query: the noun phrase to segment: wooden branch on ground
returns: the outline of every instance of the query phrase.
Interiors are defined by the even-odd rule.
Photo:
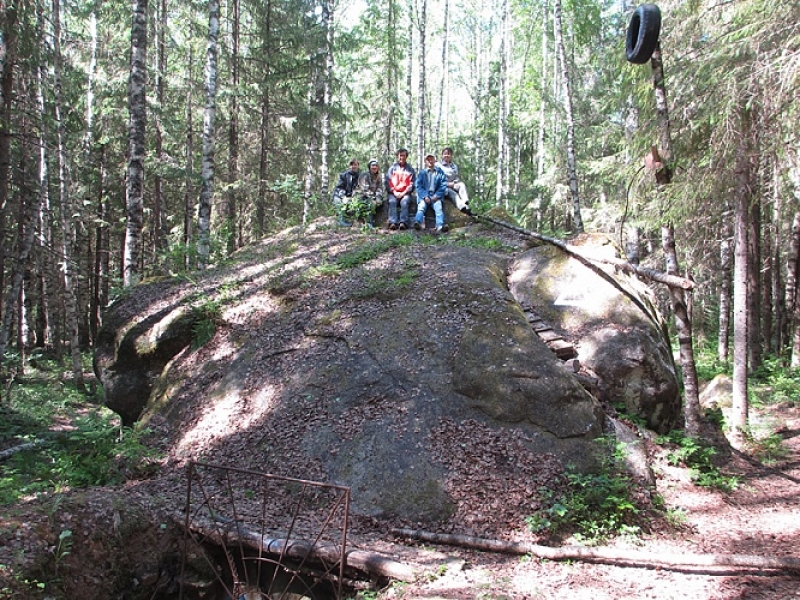
[[[47,443],[47,440],[38,440],[30,442],[26,442],[6,449],[0,452],[0,461],[6,460],[18,452],[34,449]]]
[[[751,555],[724,554],[658,554],[645,552],[571,546],[563,547],[550,547],[521,542],[511,542],[464,535],[434,533],[420,530],[402,529],[393,529],[392,534],[417,540],[495,552],[524,555],[530,554],[537,557],[550,560],[578,560],[616,565],[649,568],[728,568],[732,567],[759,570],[800,572],[800,559],[793,557],[767,557]]]
[[[331,543],[315,543],[302,539],[292,540],[268,537],[240,522],[217,522],[209,519],[193,518],[189,525],[190,531],[218,544],[224,546],[239,544],[275,556],[285,556],[297,561],[311,560],[316,564],[335,564],[339,562],[342,547]],[[369,551],[353,549],[346,549],[346,566],[369,576],[382,577],[403,581],[413,581],[423,570],[418,566],[399,562],[385,555]],[[177,525],[183,529],[185,525],[185,516],[175,514],[173,518]]]
[[[613,258],[603,258],[590,256],[584,253],[581,248],[567,243],[561,240],[530,231],[491,217],[481,215],[477,218],[488,221],[494,224],[511,230],[530,238],[550,244],[573,256],[582,260],[610,264],[626,273],[633,274],[670,286],[690,290],[694,289],[694,282],[685,278],[667,274],[662,272],[634,265],[625,260]]]

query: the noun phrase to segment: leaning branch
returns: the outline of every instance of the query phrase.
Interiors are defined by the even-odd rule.
[[[673,287],[677,287],[686,290],[693,290],[694,282],[685,278],[671,275],[651,269],[640,267],[622,259],[598,257],[587,255],[578,247],[567,243],[561,240],[515,226],[491,217],[480,215],[478,218],[519,233],[524,236],[553,245],[565,252],[581,260],[606,264],[610,264],[626,273],[632,274]]]
[[[669,553],[655,553],[599,548],[578,547],[574,546],[558,547],[543,546],[522,542],[511,542],[464,535],[435,533],[421,530],[401,529],[393,529],[392,534],[399,536],[429,542],[509,554],[530,555],[549,560],[575,560],[633,567],[675,569],[728,568],[749,569],[765,571],[781,571],[800,572],[800,559],[793,557],[767,557],[751,555],[692,554],[688,553],[673,554]]]

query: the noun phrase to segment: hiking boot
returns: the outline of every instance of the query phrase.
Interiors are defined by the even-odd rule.
[[[467,205],[466,207],[462,208],[461,211],[462,213],[471,217],[474,217],[474,215],[471,210]]]
[[[396,230],[397,228],[397,224],[395,223],[388,223],[387,225],[387,229],[392,230]]]
[[[343,227],[349,227],[353,224],[344,219],[343,217],[339,217],[338,222],[337,220],[337,225]]]
[[[436,233],[445,233],[449,231],[449,226],[446,224],[445,224],[440,227],[437,227],[436,229]]]
[[[422,226],[420,222],[416,221],[415,221],[413,225],[414,229],[418,231],[422,229]]]
[[[407,230],[408,228],[407,224],[405,222],[401,222],[398,227],[399,230]]]

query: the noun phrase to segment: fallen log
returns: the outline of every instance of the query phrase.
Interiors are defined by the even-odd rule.
[[[227,546],[239,543],[248,548],[277,557],[287,557],[297,561],[311,560],[316,563],[330,565],[339,563],[343,548],[337,544],[315,542],[299,539],[274,538],[264,535],[241,522],[221,522],[195,518],[189,524],[189,531],[222,546]],[[345,548],[346,566],[369,576],[388,578],[403,581],[412,581],[423,571],[421,567],[397,561],[388,556],[374,552],[349,548]],[[173,519],[183,530],[186,526],[185,515],[174,515]]]
[[[511,230],[533,239],[544,242],[557,247],[563,251],[581,260],[612,265],[624,272],[635,275],[673,287],[677,287],[686,290],[693,290],[694,282],[685,278],[634,265],[625,260],[613,258],[591,256],[585,253],[578,247],[558,239],[554,238],[525,229],[488,216],[479,215],[477,218],[485,220],[494,224]]]
[[[711,567],[728,568],[732,567],[759,570],[800,572],[800,559],[793,557],[767,557],[751,555],[729,554],[661,554],[605,548],[592,548],[575,546],[555,547],[545,546],[522,542],[513,542],[489,539],[466,535],[446,534],[410,529],[393,529],[392,533],[397,536],[429,542],[502,553],[525,555],[529,554],[543,559],[560,561],[565,560],[578,560],[624,566],[648,568],[706,568]]]

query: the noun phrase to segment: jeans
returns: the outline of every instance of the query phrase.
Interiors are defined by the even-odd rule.
[[[404,195],[399,201],[400,204],[399,219],[398,221],[398,200],[396,196],[390,193],[388,199],[388,222],[396,224],[402,223],[409,224],[409,213],[410,195]]]
[[[432,205],[435,213],[436,225],[437,229],[440,228],[444,225],[444,212],[441,200],[436,200]],[[428,202],[423,201],[418,202],[418,203],[415,221],[423,225],[425,217],[425,212],[428,206]]]

